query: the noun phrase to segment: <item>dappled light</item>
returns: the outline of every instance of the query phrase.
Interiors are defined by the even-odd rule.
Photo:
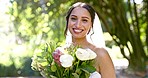
[[[33,71],[31,67],[32,58],[34,54],[41,52],[46,43],[55,42],[58,44],[64,44],[65,42],[64,30],[66,26],[66,13],[72,3],[76,2],[76,0],[72,0],[71,1],[67,0],[0,0],[0,57],[0,77],[16,77],[20,78],[27,77],[42,77],[38,71]],[[146,0],[119,0],[119,2],[112,0],[100,0],[96,1],[90,0],[77,0],[78,1],[83,1],[88,3],[94,7],[99,16],[104,33],[103,34],[105,41],[107,47],[106,48],[113,61],[117,74],[117,78],[122,78],[122,76],[129,78],[138,78],[145,77],[148,65],[147,63],[148,61],[148,17],[145,16],[148,12],[147,8],[148,4]],[[148,78],[148,73],[147,76]]]

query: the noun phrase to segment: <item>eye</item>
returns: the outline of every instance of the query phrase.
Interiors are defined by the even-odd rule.
[[[87,22],[89,20],[86,19],[82,19],[83,22]]]
[[[78,20],[76,18],[72,17],[71,18],[72,21]]]

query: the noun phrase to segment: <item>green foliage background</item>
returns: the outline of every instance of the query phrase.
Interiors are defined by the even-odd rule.
[[[142,5],[137,4],[131,1],[135,1],[133,0],[126,0],[128,1],[122,0],[10,0],[11,5],[8,10],[7,13],[9,16],[8,31],[0,33],[0,37],[3,36],[10,38],[10,42],[14,42],[13,43],[9,43],[8,42],[9,46],[5,45],[0,45],[3,46],[7,46],[4,51],[0,52],[0,76],[39,76],[41,75],[37,72],[32,71],[30,66],[31,62],[31,58],[34,52],[40,52],[40,49],[45,43],[50,42],[59,42],[64,43],[65,38],[64,35],[64,31],[66,24],[65,18],[67,10],[72,3],[79,1],[86,2],[93,6],[97,12],[100,18],[104,31],[108,32],[112,37],[113,41],[106,41],[106,43],[108,47],[112,47],[112,45],[116,45],[119,47],[122,54],[124,58],[126,58],[129,62],[130,63],[129,67],[133,70],[140,71],[144,71],[146,66],[146,64],[145,64],[148,60],[148,15],[148,9],[147,11],[148,1],[144,0]],[[0,43],[3,43],[2,40]],[[124,50],[127,49],[128,51]]]
[[[10,0],[11,5],[8,10],[7,13],[9,16],[9,21],[10,19],[9,26],[10,24],[9,28],[10,28],[7,33],[11,34],[14,38],[13,44],[10,44],[10,46],[7,51],[11,51],[9,52],[4,52],[0,53],[0,56],[4,56],[2,59],[1,57],[0,70],[0,76],[39,76],[41,75],[37,72],[34,72],[31,68],[31,64],[32,60],[31,60],[33,53],[38,52],[41,50],[42,46],[49,42],[59,42],[63,43],[65,38],[64,35],[65,23],[66,25],[65,16],[66,12],[72,2],[73,1],[68,1],[48,0]],[[6,57],[6,60],[2,60],[3,58],[5,59]],[[5,31],[4,34],[5,36]]]

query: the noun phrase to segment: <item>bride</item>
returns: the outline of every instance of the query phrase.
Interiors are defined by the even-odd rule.
[[[89,5],[85,3],[79,2],[76,3],[72,5],[72,6],[67,13],[66,20],[67,22],[65,32],[66,39],[66,43],[73,43],[74,45],[78,45],[82,47],[83,48],[88,48],[95,52],[97,54],[97,58],[95,60],[94,67],[95,67],[97,71],[91,74],[90,78],[116,78],[115,73],[114,67],[111,59],[108,53],[105,49],[105,41],[103,39],[103,34],[100,22],[98,17],[93,8]]]

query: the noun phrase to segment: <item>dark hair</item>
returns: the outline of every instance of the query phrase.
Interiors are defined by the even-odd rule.
[[[93,27],[93,23],[95,18],[95,10],[89,5],[85,3],[79,2],[76,3],[72,5],[72,6],[68,11],[66,17],[66,28],[64,32],[65,37],[66,36],[68,27],[68,24],[69,20],[68,22],[69,18],[69,17],[74,8],[79,7],[85,8],[90,14],[91,16],[92,27]]]

